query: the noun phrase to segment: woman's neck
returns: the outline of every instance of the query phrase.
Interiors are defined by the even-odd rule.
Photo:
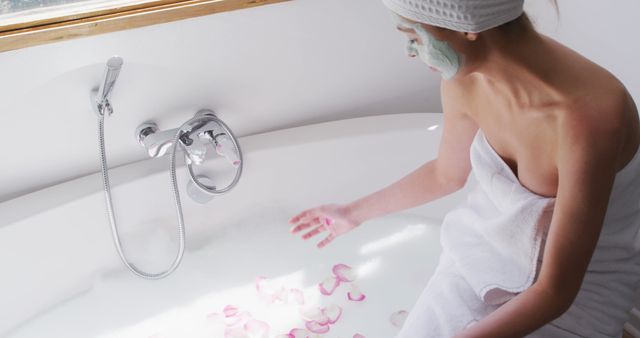
[[[471,74],[475,81],[499,97],[505,98],[510,110],[516,111],[548,104],[560,100],[562,96],[559,91],[560,80],[554,59],[558,59],[554,55],[555,51],[548,43],[543,36],[532,28],[528,30],[521,29],[517,32],[489,31],[484,37],[487,51],[482,61],[476,66]]]

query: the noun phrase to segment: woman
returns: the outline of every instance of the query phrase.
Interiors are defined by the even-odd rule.
[[[519,184],[533,195],[552,199],[555,203],[548,230],[545,234],[544,259],[535,280],[529,288],[467,325],[457,327],[450,325],[451,331],[439,330],[446,318],[438,318],[439,324],[424,324],[437,321],[420,307],[434,306],[439,291],[435,281],[423,292],[398,337],[443,337],[443,332],[455,332],[455,337],[620,337],[625,315],[631,307],[633,288],[639,286],[640,276],[629,277],[628,270],[639,267],[640,236],[626,248],[624,259],[618,270],[607,272],[607,284],[619,286],[609,294],[587,295],[580,292],[596,273],[590,263],[604,232],[612,218],[607,213],[609,209],[625,209],[624,228],[627,235],[638,236],[640,205],[615,185],[624,184],[618,174],[625,170],[624,185],[640,186],[637,172],[627,172],[640,167],[640,132],[637,108],[627,90],[611,73],[565,46],[537,32],[522,9],[524,0],[382,0],[398,17],[398,29],[407,36],[409,55],[418,57],[442,75],[441,92],[444,115],[444,126],[438,156],[394,184],[346,205],[324,205],[304,211],[290,219],[293,234],[310,228],[303,238],[308,239],[325,231],[329,234],[317,244],[320,248],[369,219],[424,204],[463,188],[472,169],[470,150],[479,133],[508,168]],[[596,310],[579,301],[582,296],[600,301],[615,294],[624,301],[602,305],[614,307]],[[622,274],[633,279],[622,283]]]

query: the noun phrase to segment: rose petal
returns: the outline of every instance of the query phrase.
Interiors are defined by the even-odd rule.
[[[304,305],[304,294],[302,290],[295,288],[293,288],[289,290],[290,295],[291,294],[298,305]]]
[[[351,282],[355,280],[356,278],[355,272],[353,270],[350,266],[343,264],[337,264],[333,266],[332,271],[333,273],[340,282]]]
[[[353,338],[366,338],[364,335],[357,333],[355,334],[354,334]]]
[[[256,279],[256,289],[259,293],[263,291],[265,282],[268,278],[264,276],[258,276]]]
[[[347,298],[352,301],[363,301],[366,297],[358,288],[356,285],[352,284],[351,285],[351,289],[347,294]]]
[[[317,307],[305,307],[307,308],[302,308],[298,311],[302,318],[306,321],[316,321],[321,323],[323,322],[328,323],[329,319],[328,318],[321,308]]]
[[[329,332],[330,328],[329,324],[323,325],[316,321],[307,321],[305,325],[308,330],[314,333],[320,333],[320,334]]]
[[[333,293],[340,283],[340,282],[336,277],[332,276],[326,278],[323,282],[319,283],[319,287],[320,291],[323,295],[330,295]]]
[[[244,329],[248,336],[252,338],[268,338],[270,327],[268,324],[262,321],[254,319],[251,319],[244,324]]]
[[[226,317],[230,317],[234,316],[238,314],[238,308],[232,305],[228,305],[224,307],[223,312],[225,316]]]
[[[241,312],[236,314],[232,316],[226,317],[224,319],[225,324],[227,327],[238,326],[242,326],[244,323],[252,318],[251,314],[247,311],[243,311]]]
[[[324,314],[328,317],[329,321],[328,320],[329,324],[333,324],[337,322],[337,321],[340,317],[342,313],[342,308],[334,303],[323,309]]]
[[[352,301],[356,301],[358,302],[363,301],[366,297],[367,296],[361,293],[357,294],[350,292],[349,292],[347,296],[348,296],[348,299]]]
[[[259,295],[265,298],[266,299],[271,299],[276,290],[276,289],[273,285],[273,284],[268,278],[263,276],[260,276],[256,278],[256,289]]]
[[[321,318],[317,320],[315,320],[319,325],[323,326],[328,325],[330,324],[330,320],[328,316],[323,312]]]
[[[284,287],[280,287],[277,291],[272,294],[270,298],[269,303],[273,303],[277,301],[279,301],[283,303],[287,303],[288,301],[288,293],[286,288]]]
[[[306,338],[309,336],[310,332],[307,330],[306,329],[294,328],[289,332],[289,336],[292,338]]]
[[[408,315],[408,312],[404,310],[399,310],[401,311],[394,312],[390,317],[390,322],[396,327],[401,328],[403,325]]]
[[[256,289],[261,298],[267,301],[268,304],[271,304],[277,301],[281,301],[283,303],[287,303],[288,299],[287,298],[288,291],[284,286],[276,287],[273,282],[266,277],[262,276],[256,277]]]

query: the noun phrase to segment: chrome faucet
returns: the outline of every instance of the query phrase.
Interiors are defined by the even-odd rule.
[[[204,109],[196,113],[196,118],[201,117],[190,124],[184,129],[178,139],[185,152],[188,164],[199,164],[203,163],[207,152],[207,146],[213,144],[217,153],[225,157],[236,169],[240,164],[241,160],[239,151],[237,151],[229,131],[211,110]],[[145,122],[136,129],[135,134],[138,141],[146,150],[150,157],[160,157],[166,155],[168,150],[172,147],[178,128],[160,131],[154,122]]]
[[[154,122],[146,122],[136,128],[135,135],[138,141],[146,150],[150,157],[160,157],[172,152],[174,148],[174,139],[185,152],[185,159],[192,182],[200,190],[211,195],[218,195],[226,193],[237,184],[241,175],[243,166],[242,152],[236,138],[226,124],[216,116],[212,110],[202,109],[196,113],[194,117],[185,122],[178,128],[160,131]],[[204,163],[208,145],[214,145],[218,154],[225,157],[236,169],[236,173],[232,182],[224,188],[219,188],[205,184],[194,171],[193,164],[198,165]]]

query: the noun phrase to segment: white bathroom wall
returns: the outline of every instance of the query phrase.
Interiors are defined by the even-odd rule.
[[[0,170],[0,201],[52,184],[99,170],[96,117],[89,106],[89,92],[102,78],[105,60],[116,53],[124,58],[124,65],[113,94],[114,115],[106,121],[109,164],[115,166],[145,158],[144,153],[133,137],[134,129],[147,118],[157,120],[161,128],[175,128],[202,107],[212,108],[240,136],[290,126],[362,115],[420,111],[437,111],[440,107],[437,78],[417,62],[408,61],[403,52],[403,42],[382,4],[368,0],[297,0],[289,2],[224,13],[18,50],[0,54],[0,119],[3,161]]]
[[[96,117],[89,106],[89,91],[100,83],[106,59],[115,54],[122,56],[125,62],[113,95],[115,114],[106,121],[109,164],[115,166],[142,159],[145,155],[133,137],[134,129],[143,121],[154,118],[162,128],[174,128],[201,108],[213,108],[239,136],[310,123],[358,116],[394,113],[440,111],[439,78],[416,60],[404,56],[404,41],[379,0],[295,0],[289,2],[44,45],[0,54],[0,151],[0,202],[57,183],[99,170]],[[640,57],[640,50],[632,24],[640,11],[638,0],[616,0],[614,4],[599,0],[561,0],[561,15],[559,24],[547,0],[528,0],[528,7],[540,30],[566,44],[610,70],[624,82],[636,98],[640,98],[640,74],[635,63]]]

